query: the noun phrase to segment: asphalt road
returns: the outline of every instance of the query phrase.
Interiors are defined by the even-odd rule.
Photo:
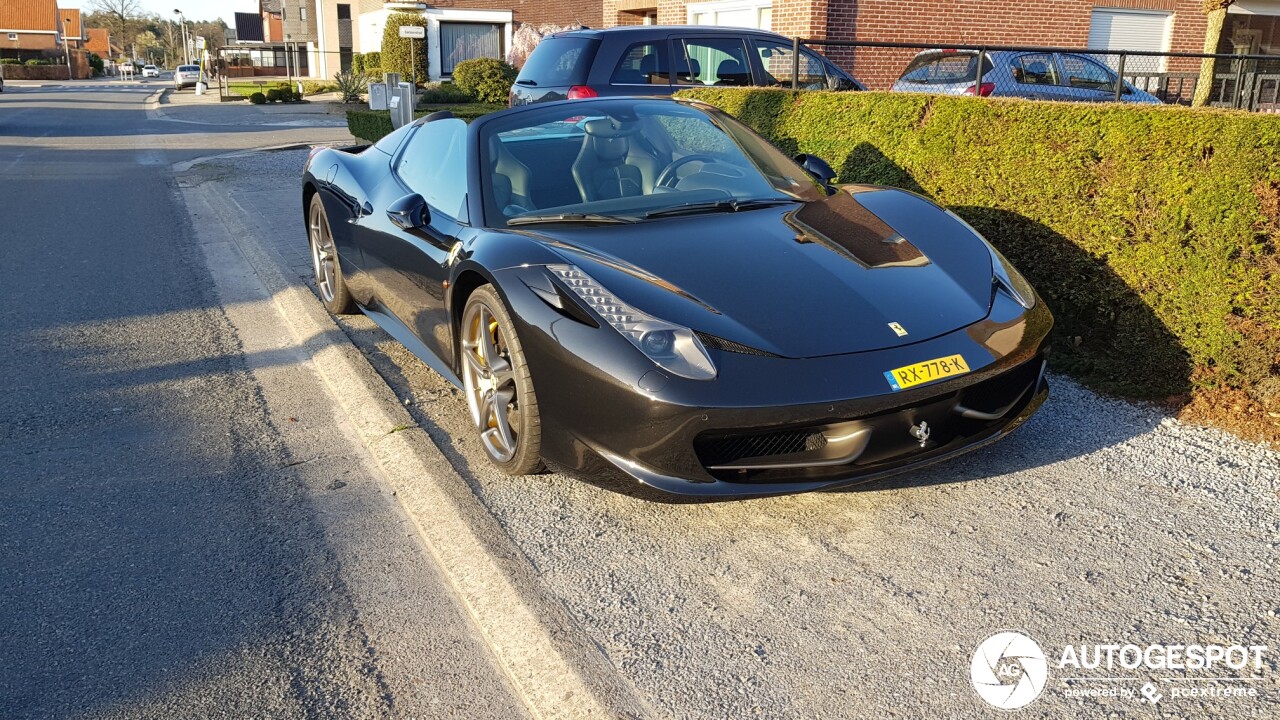
[[[223,245],[205,243],[176,194],[170,163],[234,149],[345,136],[345,132],[317,128],[179,123],[149,118],[142,101],[160,85],[114,86],[99,84],[35,89],[10,86],[0,97],[0,459],[0,717],[521,717],[523,710],[405,519],[280,325],[247,266]]]
[[[539,574],[539,578],[659,716],[680,718],[995,717],[1003,714],[977,698],[969,679],[974,648],[1000,630],[1018,630],[1034,638],[1056,660],[1065,645],[1221,643],[1270,646],[1263,668],[1217,673],[1131,670],[1053,670],[1043,694],[1018,717],[1095,717],[1273,718],[1280,714],[1280,454],[1216,431],[1184,425],[1150,407],[1108,399],[1055,375],[1051,399],[1037,416],[1010,438],[956,461],[850,490],[736,502],[668,505],[640,500],[554,473],[512,479],[493,471],[475,439],[462,395],[364,317],[350,316],[341,324]],[[247,207],[270,208],[290,193],[305,152],[213,162],[201,169],[211,193],[215,188]],[[302,233],[299,219],[283,217],[255,239],[285,257]],[[1256,697],[1175,697],[1174,688],[1254,690]],[[1138,690],[1150,681],[1162,699],[1154,708]],[[306,263],[293,263],[294,278],[309,283]],[[1132,697],[1097,695],[1120,688]]]

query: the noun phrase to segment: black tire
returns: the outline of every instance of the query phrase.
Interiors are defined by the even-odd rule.
[[[323,202],[318,193],[312,196],[308,210],[308,236],[313,268],[313,280],[322,303],[330,313],[337,315],[352,314],[358,311],[346,285]]]
[[[464,306],[460,331],[465,394],[482,447],[491,463],[505,474],[516,476],[537,473],[542,467],[540,452],[541,429],[537,398],[525,356],[509,312],[492,286],[483,285],[472,292]],[[487,331],[498,357],[493,367],[501,368],[504,361],[508,367],[500,371],[489,369],[492,399],[507,386],[514,387],[514,403],[509,403],[504,413],[507,428],[514,433],[514,449],[508,447],[510,457],[502,448],[506,446],[495,409],[491,421],[483,399],[485,392],[477,388],[487,382],[482,378],[487,364],[478,345],[477,328],[487,318],[496,325]],[[491,410],[494,403],[491,398],[487,407]]]

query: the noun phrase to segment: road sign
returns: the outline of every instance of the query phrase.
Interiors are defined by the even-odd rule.
[[[399,29],[399,35],[401,38],[424,39],[425,37],[425,26],[401,26]]]

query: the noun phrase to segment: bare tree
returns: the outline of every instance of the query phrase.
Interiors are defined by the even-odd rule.
[[[113,39],[122,47],[126,47],[133,42],[133,37],[126,37],[131,27],[136,30],[136,20],[141,12],[138,0],[92,0],[90,7],[100,15],[103,23],[111,34]]]

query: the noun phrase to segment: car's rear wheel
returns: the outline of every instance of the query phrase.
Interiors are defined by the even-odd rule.
[[[334,314],[349,314],[355,312],[354,302],[346,286],[333,237],[324,207],[319,194],[312,196],[308,213],[308,231],[315,283],[321,300],[328,311]]]
[[[536,472],[540,467],[540,421],[536,396],[520,342],[504,304],[491,286],[485,285],[472,292],[465,305],[461,326],[462,375],[469,408],[483,448],[491,461],[497,468],[510,475],[522,475]]]

